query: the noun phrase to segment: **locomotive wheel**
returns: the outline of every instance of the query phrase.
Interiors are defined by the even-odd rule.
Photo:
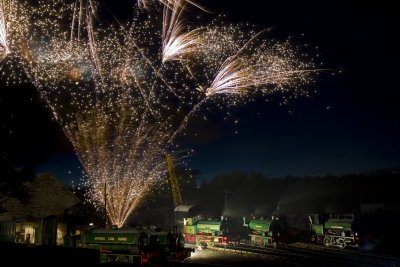
[[[324,237],[323,242],[324,246],[328,247],[332,245],[332,241],[330,237]]]
[[[337,242],[340,249],[344,249],[346,247],[346,243],[344,239],[339,239]]]

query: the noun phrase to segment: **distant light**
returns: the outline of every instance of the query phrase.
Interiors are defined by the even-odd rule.
[[[93,226],[94,224],[93,223],[89,223],[89,226]]]

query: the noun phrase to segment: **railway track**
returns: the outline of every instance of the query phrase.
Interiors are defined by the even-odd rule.
[[[235,247],[226,247],[222,248],[215,247],[211,249],[217,249],[225,251],[233,251],[237,253],[242,253],[256,255],[273,256],[278,257],[282,260],[287,261],[294,261],[300,264],[300,266],[319,266],[313,264],[319,261],[319,263],[323,262],[325,264],[322,266],[351,266],[353,265],[344,264],[343,260],[338,258],[333,255],[326,255],[311,253],[304,253],[304,251],[300,251],[290,250],[282,248],[276,248],[262,247],[247,245],[239,245]]]
[[[388,263],[394,263],[388,266],[396,266],[395,264],[399,264],[397,266],[400,266],[400,258],[388,255],[374,253],[372,252],[367,252],[358,250],[355,248],[342,249],[334,247],[325,247],[318,245],[302,243],[295,243],[288,246],[288,249],[299,251],[304,251],[308,252],[311,251],[316,252],[320,252],[320,254],[328,254],[339,255],[343,257],[350,257],[355,258],[362,259],[366,261],[378,261]],[[387,266],[389,265],[384,265]]]
[[[368,266],[400,266],[400,259],[383,255],[376,254],[364,253],[353,250],[347,250],[331,248],[320,247],[306,248],[299,247],[295,245],[291,245],[286,248],[286,250],[291,251],[295,251],[299,253],[312,254],[319,258],[334,258],[339,259],[344,262],[349,262],[354,263],[355,266],[361,265]]]
[[[305,266],[313,266],[316,262],[320,264],[314,266],[345,266],[368,267],[400,267],[400,258],[383,255],[352,250],[343,250],[331,248],[319,247],[318,246],[305,248],[295,244],[276,248],[255,246],[247,244],[240,244],[236,246],[220,246],[210,247],[210,249],[222,251],[221,252],[260,256],[263,255],[278,257],[285,260],[294,260],[300,263],[308,263],[310,264]]]

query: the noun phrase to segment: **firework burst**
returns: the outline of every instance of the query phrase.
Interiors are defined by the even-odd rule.
[[[261,45],[253,49],[252,53],[242,54],[247,44],[238,51],[238,53],[226,59],[222,65],[210,86],[205,91],[206,98],[216,94],[237,94],[242,95],[253,90],[259,90],[268,94],[276,90],[281,91],[287,88],[299,88],[299,85],[303,85],[312,81],[312,73],[316,72],[314,64],[304,62],[298,59],[298,55],[288,42],[282,43],[269,43],[264,41]]]
[[[91,189],[91,198],[98,203],[104,200],[104,185],[106,184],[108,196],[107,211],[112,223],[121,227],[129,215],[147,193],[159,180],[165,174],[165,164],[164,159],[165,149],[164,144],[169,135],[164,126],[150,119],[151,115],[145,112],[141,113],[136,110],[132,110],[130,105],[126,107],[117,104],[110,111],[108,106],[106,110],[102,105],[82,114],[76,114],[76,118],[68,126],[70,139],[89,177],[88,184]]]
[[[302,57],[300,52],[289,41],[281,42],[264,41],[253,29],[245,30],[240,26],[226,25],[216,20],[210,24],[194,29],[187,27],[182,17],[186,4],[200,6],[193,1],[175,0],[159,0],[163,7],[155,8],[144,18],[143,11],[136,11],[133,21],[124,24],[102,25],[96,11],[102,7],[94,0],[37,0],[33,7],[24,1],[27,30],[12,30],[19,33],[24,31],[26,43],[18,49],[24,69],[45,100],[71,142],[85,170],[91,190],[90,199],[100,207],[104,205],[105,195],[107,200],[107,212],[112,223],[122,226],[130,214],[166,175],[165,153],[176,150],[176,137],[183,133],[191,117],[199,112],[203,104],[212,100],[219,107],[228,107],[234,103],[243,103],[251,92],[306,94],[302,89],[302,85],[312,82],[312,75],[316,70],[313,61]],[[9,8],[11,0],[0,2],[0,51],[3,59],[14,45],[9,36],[18,39],[18,34],[10,35],[10,14],[14,14]],[[140,6],[149,9],[152,1],[140,0]],[[187,153],[175,154],[176,163],[180,163]]]
[[[0,62],[8,55],[10,50],[9,51],[8,34],[8,28],[9,26],[7,20],[7,14],[13,12],[7,9],[12,9],[3,1],[1,1],[0,4]],[[9,4],[12,5],[12,3]]]
[[[163,17],[162,49],[162,62],[164,63],[168,61],[175,60],[183,60],[197,52],[200,46],[202,40],[201,35],[201,30],[199,29],[193,30],[185,33],[186,28],[184,22],[180,19],[184,8],[176,1],[172,9],[165,7]]]
[[[28,25],[28,12],[25,6],[20,3],[20,1],[14,0],[0,0],[0,70],[4,68],[9,70],[2,71],[2,76],[6,78],[8,83],[11,79],[13,83],[22,82],[25,75],[24,71],[21,72],[22,66],[29,61],[27,44],[24,37],[27,35]],[[3,65],[9,65],[6,67]]]

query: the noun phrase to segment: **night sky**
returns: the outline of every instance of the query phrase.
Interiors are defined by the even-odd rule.
[[[279,102],[270,102],[260,101],[250,106],[241,107],[240,112],[237,137],[230,132],[221,133],[219,138],[205,144],[196,145],[198,153],[193,157],[192,166],[203,171],[205,177],[234,170],[262,171],[273,176],[296,175],[323,175],[327,173],[340,174],[400,167],[400,126],[398,64],[399,60],[398,43],[394,41],[396,33],[394,7],[386,2],[367,1],[208,1],[219,3],[215,8],[224,12],[235,21],[245,21],[272,28],[271,36],[279,38],[304,36],[300,41],[319,47],[325,67],[344,71],[334,77],[322,76],[312,88],[318,91],[310,98],[292,101],[289,106],[279,106]]]
[[[287,105],[282,105],[278,99],[272,98],[267,102],[265,97],[232,110],[236,123],[223,121],[217,110],[206,113],[208,120],[195,119],[189,126],[189,133],[197,133],[197,137],[188,139],[184,147],[194,148],[195,152],[188,163],[188,167],[200,171],[200,179],[209,179],[218,174],[236,171],[261,171],[271,176],[340,174],[371,171],[378,169],[400,169],[400,148],[399,89],[398,70],[399,54],[397,49],[394,5],[384,1],[275,1],[253,0],[242,1],[226,0],[204,0],[205,5],[217,14],[224,13],[232,22],[246,22],[273,30],[266,36],[283,40],[290,36],[302,43],[318,47],[325,67],[333,70],[338,75],[324,74],[308,89],[318,91],[310,97],[293,100]],[[16,149],[8,149],[20,164],[34,163],[39,171],[51,171],[66,183],[81,176],[80,166],[71,146],[32,88],[22,86],[6,88],[2,85],[0,99],[2,118],[2,147],[18,144]],[[130,0],[123,0],[115,6],[115,1],[106,1],[115,13],[128,10]]]

